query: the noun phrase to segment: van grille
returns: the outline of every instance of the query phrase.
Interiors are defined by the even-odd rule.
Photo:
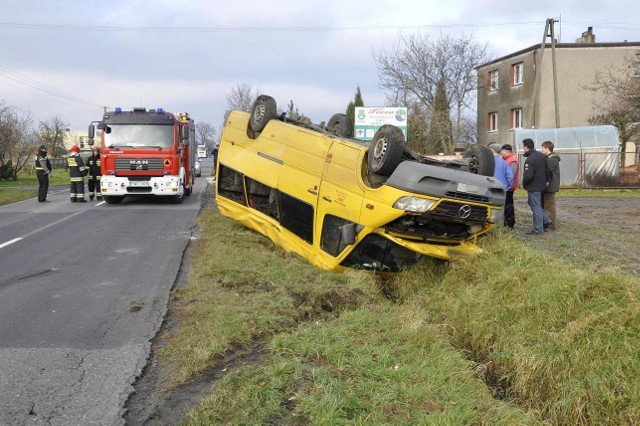
[[[449,191],[444,194],[448,197],[456,199],[472,201],[476,202],[487,203],[490,201],[489,197],[481,195],[473,194],[462,192],[453,191]]]
[[[487,206],[478,206],[455,202],[443,201],[437,205],[435,209],[429,212],[430,217],[460,221],[484,223],[487,218]]]

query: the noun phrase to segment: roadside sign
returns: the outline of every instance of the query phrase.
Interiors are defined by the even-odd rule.
[[[405,143],[407,138],[407,121],[408,115],[406,107],[355,107],[354,139],[365,140],[371,140],[378,128],[385,124],[390,124],[400,128],[403,131]]]

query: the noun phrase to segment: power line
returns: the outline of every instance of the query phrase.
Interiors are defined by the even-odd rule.
[[[218,32],[320,32],[343,31],[372,31],[424,29],[476,28],[533,25],[541,25],[537,20],[527,22],[517,22],[474,24],[417,25],[358,25],[336,26],[249,26],[227,27],[163,26],[118,26],[47,24],[0,22],[0,29],[38,30],[57,31],[119,32],[124,31],[155,32],[193,32],[197,33]]]
[[[15,88],[25,90],[31,93],[40,94],[39,92],[71,102],[78,103],[97,108],[102,108],[102,106],[100,105],[85,101],[72,95],[62,92],[52,87],[33,79],[18,73],[5,66],[0,64],[0,76],[33,90],[29,90],[19,86],[12,86]]]

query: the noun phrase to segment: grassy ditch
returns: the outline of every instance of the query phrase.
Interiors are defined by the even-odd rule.
[[[203,236],[198,240],[188,288],[174,291],[181,326],[168,335],[159,355],[171,365],[170,383],[173,387],[195,378],[208,368],[215,368],[223,355],[259,343],[262,355],[259,360],[227,371],[220,365],[224,378],[215,383],[211,395],[190,412],[185,424],[236,423],[269,423],[332,424],[341,423],[502,424],[630,424],[640,422],[640,283],[636,277],[614,269],[600,268],[585,269],[583,264],[558,258],[527,246],[523,239],[499,230],[481,241],[485,253],[471,260],[448,265],[430,260],[385,281],[368,272],[354,271],[338,274],[319,270],[273,246],[268,240],[207,208],[199,218]]]

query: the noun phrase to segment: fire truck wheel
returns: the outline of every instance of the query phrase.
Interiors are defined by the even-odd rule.
[[[104,201],[109,204],[119,204],[124,198],[124,196],[108,196],[104,195],[103,198]]]
[[[171,197],[171,202],[175,204],[179,204],[183,202],[185,198],[186,194],[186,189],[183,183],[183,188],[182,195],[175,195]]]
[[[277,115],[276,106],[276,102],[273,97],[266,95],[260,95],[253,104],[250,117],[250,122],[249,124],[252,131],[256,133],[260,133],[271,119],[275,119]]]

